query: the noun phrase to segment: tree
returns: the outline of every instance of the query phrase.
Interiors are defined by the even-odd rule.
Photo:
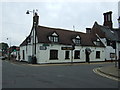
[[[1,43],[0,44],[0,48],[2,51],[3,56],[5,54],[7,54],[7,50],[9,46],[7,45],[9,44],[3,42]]]

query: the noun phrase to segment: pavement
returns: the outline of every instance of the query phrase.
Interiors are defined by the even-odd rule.
[[[118,81],[120,81],[120,69],[118,69],[118,67],[111,65],[112,66],[107,66],[103,67],[95,68],[93,71],[98,74],[104,77]]]
[[[118,81],[120,81],[120,69],[118,69],[118,64],[117,66],[113,65],[109,65],[111,66],[107,66],[95,68],[93,70],[95,73],[107,78],[112,79]],[[26,62],[21,62],[17,61],[13,60],[15,61],[10,60],[6,60],[6,61],[10,61],[12,63],[18,64],[27,65],[25,64],[32,66],[46,66],[50,65],[48,66],[59,65],[72,65],[70,63],[66,64],[29,64]],[[76,63],[72,64],[75,65],[79,65]],[[91,64],[92,64],[92,63],[91,62]]]

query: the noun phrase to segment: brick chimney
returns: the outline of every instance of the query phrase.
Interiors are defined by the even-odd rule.
[[[112,11],[108,11],[110,12],[107,12],[103,14],[104,16],[104,24],[102,25],[107,26],[109,26],[107,27],[112,28],[113,25],[112,20]]]
[[[91,28],[86,28],[86,33],[91,33]]]
[[[35,11],[35,15],[33,17],[33,25],[37,26],[39,23],[39,17]]]

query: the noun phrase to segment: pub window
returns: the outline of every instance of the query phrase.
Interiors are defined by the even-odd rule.
[[[52,42],[58,43],[57,42],[59,41],[59,37],[57,33],[55,32],[54,32],[49,36],[49,40]]]
[[[96,45],[99,46],[100,46],[100,41],[96,41]]]
[[[65,59],[70,59],[69,56],[69,51],[65,51]]]
[[[52,39],[55,39],[51,36],[50,35],[49,40],[53,42],[54,40]]]
[[[80,38],[77,38],[73,39],[73,41],[76,45],[80,45],[81,43],[81,39]]]
[[[80,51],[79,50],[75,50],[74,55],[74,59],[80,59]]]
[[[50,60],[58,59],[58,50],[50,50]]]
[[[49,39],[51,42],[58,42],[58,36],[50,36]]]
[[[96,59],[100,59],[100,51],[96,51]]]
[[[54,42],[58,42],[58,37],[56,36],[54,36]]]
[[[80,39],[75,39],[75,44],[80,44]]]

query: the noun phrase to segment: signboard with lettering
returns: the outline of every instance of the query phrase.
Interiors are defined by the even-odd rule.
[[[61,47],[61,50],[73,50],[73,48],[71,47]]]
[[[49,46],[49,44],[44,43],[43,46]]]
[[[40,50],[46,50],[48,48],[45,46],[40,46]]]
[[[110,58],[115,58],[115,53],[110,53]]]

